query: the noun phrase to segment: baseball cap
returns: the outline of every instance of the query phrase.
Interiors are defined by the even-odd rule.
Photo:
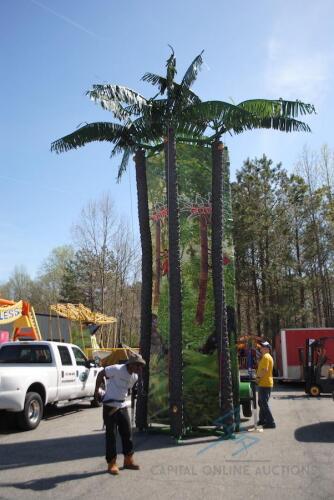
[[[260,342],[260,345],[263,347],[269,348],[270,350],[271,346],[270,343],[266,341],[262,341],[264,342]]]

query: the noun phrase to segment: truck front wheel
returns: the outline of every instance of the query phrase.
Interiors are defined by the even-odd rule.
[[[32,392],[28,392],[25,399],[24,409],[18,416],[18,423],[19,427],[23,430],[33,430],[38,426],[43,415],[43,402],[41,397],[38,393]]]

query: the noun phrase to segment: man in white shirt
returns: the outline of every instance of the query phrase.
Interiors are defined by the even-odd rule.
[[[133,388],[138,379],[138,374],[142,368],[146,363],[140,354],[134,354],[129,358],[125,364],[116,364],[105,367],[98,375],[96,386],[98,388],[103,378],[106,378],[106,391],[103,400],[103,418],[106,430],[106,459],[108,466],[108,472],[113,475],[119,474],[119,469],[116,463],[117,454],[116,445],[116,433],[118,429],[121,438],[124,457],[124,468],[134,470],[138,470],[139,466],[133,462],[133,444],[130,420],[127,408],[126,398],[129,390]]]

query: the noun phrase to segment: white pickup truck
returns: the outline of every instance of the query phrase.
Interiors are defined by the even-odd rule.
[[[90,400],[92,406],[100,406],[100,399],[94,399],[97,374],[102,369],[89,361],[79,347],[72,344],[44,341],[25,341],[21,342],[11,342],[0,344],[0,409],[16,413],[18,426],[25,430],[32,430],[38,426],[43,415],[44,406],[51,404],[62,406],[84,400]],[[103,387],[98,389],[103,391]]]

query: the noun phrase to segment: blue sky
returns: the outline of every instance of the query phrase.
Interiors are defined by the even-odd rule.
[[[166,2],[143,0],[2,0],[0,4],[1,72],[0,88],[2,97],[0,145],[1,219],[0,282],[6,280],[16,265],[24,265],[33,278],[44,258],[54,247],[71,242],[71,227],[78,217],[81,209],[90,199],[98,199],[105,191],[110,193],[120,215],[125,215],[137,235],[136,192],[132,164],[120,185],[115,182],[117,161],[109,159],[110,145],[100,143],[60,155],[50,154],[50,142],[74,130],[80,123],[112,119],[111,115],[100,109],[84,95],[93,83],[119,83],[135,89],[148,96],[152,95],[153,87],[139,80],[145,71],[163,73],[165,61],[169,55],[168,43],[174,46],[180,77],[197,54],[203,49],[205,63],[194,88],[203,100],[218,99],[237,102],[253,97],[298,99],[315,104],[318,114],[308,121],[312,128],[312,134],[284,134],[276,132],[255,132],[225,139],[230,151],[232,176],[247,157],[258,157],[265,154],[291,171],[305,145],[317,151],[325,142],[333,149],[331,124],[334,108],[333,62],[334,46],[333,28],[334,4],[333,0],[256,0],[252,2],[216,0],[170,0]]]

